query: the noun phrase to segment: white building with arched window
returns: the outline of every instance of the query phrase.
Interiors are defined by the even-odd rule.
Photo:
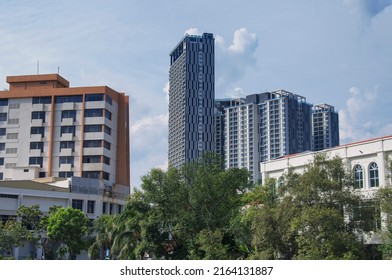
[[[375,233],[385,226],[384,219],[384,215],[380,216],[380,212],[376,211],[376,205],[372,199],[379,188],[392,185],[392,171],[388,165],[388,160],[392,160],[392,135],[348,144],[317,152],[310,152],[297,154],[286,156],[281,158],[260,163],[262,183],[265,184],[268,179],[275,179],[277,188],[284,184],[285,176],[288,172],[289,168],[293,168],[295,173],[303,173],[307,167],[314,159],[315,153],[326,153],[329,158],[340,157],[346,165],[348,171],[353,174],[354,184],[354,188],[358,189],[363,196],[370,199],[358,205],[358,210],[371,212],[374,220],[365,226],[366,235],[365,236],[368,244],[376,244],[381,242],[380,237]]]

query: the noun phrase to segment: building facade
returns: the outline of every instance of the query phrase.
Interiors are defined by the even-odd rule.
[[[129,148],[129,114],[128,97],[105,86],[81,87],[69,87],[69,82],[57,74],[48,74],[44,75],[12,76],[6,78],[9,85],[9,90],[0,91],[0,180],[12,180],[18,178],[22,172],[24,178],[29,179],[48,177],[60,177],[64,178],[77,177],[99,179],[111,186],[120,185],[129,187],[130,183]]]
[[[313,145],[312,150],[317,151],[326,149],[340,145],[339,144],[339,120],[338,113],[335,111],[333,106],[326,104],[319,104],[313,106],[312,111],[312,136],[313,140],[312,143]]]
[[[214,39],[212,34],[205,33],[201,36],[187,35],[181,40],[170,54],[169,87],[169,141],[168,154],[169,164],[175,167],[179,167],[184,163],[192,161],[196,159],[204,152],[214,150],[214,100],[215,96],[214,91]]]

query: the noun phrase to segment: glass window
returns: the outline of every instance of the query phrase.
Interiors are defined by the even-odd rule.
[[[103,109],[85,109],[84,112],[84,117],[102,117],[103,115]]]
[[[7,121],[7,113],[0,113],[0,121]]]
[[[85,100],[86,102],[93,101],[103,101],[104,99],[104,94],[86,94],[85,96]]]
[[[92,214],[94,213],[95,209],[95,201],[89,200],[88,199],[87,209],[87,213]]]
[[[105,125],[104,128],[104,132],[109,135],[111,135],[111,128],[109,128],[109,127]]]
[[[75,136],[76,131],[76,127],[74,126],[61,126],[61,129],[60,136],[65,133],[65,134],[70,133],[74,136]]]
[[[82,177],[87,178],[99,179],[100,177],[100,171],[83,171],[82,173]]]
[[[60,144],[60,152],[63,149],[72,149],[73,153],[75,150],[75,141],[61,141]]]
[[[369,173],[370,187],[378,187],[379,185],[379,175],[378,166],[375,162],[371,162],[369,166]]]
[[[82,102],[83,98],[83,96],[81,95],[72,95],[70,96],[56,96],[55,99],[55,103],[67,103]]]
[[[104,142],[104,148],[107,148],[105,149],[110,150],[111,148],[111,144],[109,142],[105,141]]]
[[[45,132],[45,128],[43,127],[31,127],[31,132],[32,136],[34,134],[41,134],[42,137],[44,137]]]
[[[75,122],[76,118],[76,110],[63,110],[61,113],[61,120],[63,120],[65,118],[72,118]]]
[[[361,165],[355,165],[354,168],[354,187],[358,189],[361,188],[363,188],[364,184],[363,169]]]
[[[5,143],[0,143],[0,150],[5,150]]]
[[[83,200],[75,199],[73,199],[72,202],[72,208],[77,209],[81,211],[83,211]]]
[[[83,156],[83,163],[100,163],[101,161],[101,155],[93,155],[89,156]]]
[[[0,158],[0,164],[1,166],[4,165],[4,158]]]
[[[108,95],[106,95],[106,102],[110,104],[111,106],[112,104],[112,98]]]
[[[39,172],[39,178],[45,178],[46,176],[46,172]]]
[[[85,125],[84,127],[84,131],[85,133],[94,132],[102,132],[102,125]]]
[[[87,148],[102,147],[102,140],[84,140],[83,145],[83,147]]]
[[[8,99],[0,99],[0,106],[8,106]]]
[[[0,128],[0,136],[2,136],[6,135],[6,128]]]
[[[109,173],[105,172],[103,172],[103,179],[105,180],[109,180],[110,176]]]
[[[107,211],[107,203],[105,202],[103,202],[102,207],[102,212],[104,215]]]
[[[110,165],[110,158],[106,156],[104,156],[103,159],[103,163],[107,165]]]
[[[52,102],[52,97],[50,96],[48,97],[33,97],[32,102],[32,104],[51,104]]]
[[[44,149],[44,142],[31,142],[30,145],[30,150],[38,149],[41,150],[42,153]]]
[[[64,164],[71,164],[72,168],[74,164],[74,157],[72,156],[60,156],[59,161],[59,165]]]
[[[113,119],[112,118],[112,113],[109,111],[105,109],[105,117],[109,120]]]
[[[41,119],[44,123],[45,121],[45,112],[43,111],[33,111],[31,116],[32,120],[35,119]]]
[[[43,157],[30,157],[29,160],[29,165],[39,165],[42,169],[43,161]]]
[[[62,178],[69,178],[74,176],[74,172],[70,171],[66,172],[59,172],[59,175],[58,176]]]

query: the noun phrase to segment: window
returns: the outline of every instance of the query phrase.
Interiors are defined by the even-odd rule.
[[[43,161],[43,157],[30,157],[29,160],[29,165],[39,165],[42,169]]]
[[[19,109],[20,108],[20,104],[19,103],[15,103],[13,104],[9,104],[9,109]]]
[[[102,147],[102,140],[84,140],[83,145],[83,147],[88,148]]]
[[[70,118],[74,120],[75,122],[76,118],[76,110],[64,110],[62,111],[61,112],[61,121],[65,118]]]
[[[110,158],[106,156],[103,156],[103,163],[107,165],[110,165]]]
[[[375,162],[371,162],[369,166],[369,173],[370,187],[378,187],[379,185],[379,177],[378,166]]]
[[[45,127],[31,127],[31,135],[36,134],[41,134],[42,137],[44,137],[45,131]]]
[[[0,128],[0,136],[2,136],[6,135],[6,128]]]
[[[6,150],[5,149],[5,143],[0,143],[0,151]]]
[[[104,142],[104,147],[105,149],[110,150],[111,148],[111,144],[109,142],[105,141]]]
[[[102,117],[103,115],[103,109],[85,109],[84,112],[84,117]]]
[[[90,156],[83,156],[83,163],[100,163],[101,161],[101,155],[94,155]]]
[[[43,123],[44,121],[45,123],[45,112],[43,111],[33,111],[31,116],[32,120],[35,119],[41,119]]]
[[[83,171],[82,173],[82,177],[87,178],[99,179],[100,177],[100,171]]]
[[[8,106],[8,99],[0,99],[0,106]]]
[[[75,199],[73,199],[72,202],[72,208],[77,209],[81,211],[83,211],[83,200]]]
[[[3,180],[3,172],[0,172],[0,180]]]
[[[18,125],[19,123],[19,119],[8,119],[8,124],[13,125]]]
[[[61,126],[61,129],[60,136],[62,136],[62,134],[73,134],[71,135],[75,136],[76,128],[75,126]]]
[[[106,102],[111,105],[112,105],[112,98],[108,95],[106,95]]]
[[[354,166],[354,188],[360,189],[358,188],[363,188],[364,184],[363,171],[363,169],[361,165],[358,164]]]
[[[103,179],[105,180],[109,180],[110,176],[109,173],[105,172],[103,172]]]
[[[361,201],[358,205],[354,206],[353,211],[353,221],[361,226],[365,232],[375,231],[381,229],[381,222],[380,207],[379,202],[371,200]]]
[[[6,138],[9,140],[14,139],[18,139],[18,133],[8,133]]]
[[[93,101],[103,101],[104,99],[104,94],[89,94],[85,95],[85,100],[86,102]]]
[[[107,203],[105,202],[103,202],[102,207],[102,212],[104,215],[107,211]]]
[[[122,213],[123,206],[122,205],[118,205],[117,208],[118,209],[117,213],[120,214]]]
[[[72,168],[74,164],[74,157],[72,156],[60,156],[59,161],[59,165],[64,164],[71,164]]]
[[[39,172],[39,178],[45,178],[46,176],[46,172]]]
[[[88,133],[91,132],[102,132],[102,125],[85,125],[84,128],[84,132]]]
[[[89,200],[88,199],[87,209],[87,213],[92,214],[94,213],[95,207],[95,201]]]
[[[34,150],[37,149],[41,150],[42,153],[44,150],[44,142],[31,142],[30,145],[30,150]]]
[[[59,172],[59,175],[58,176],[62,178],[69,178],[74,176],[74,172],[70,171],[66,172]]]
[[[69,103],[82,102],[83,98],[83,96],[81,95],[72,95],[70,96],[59,96],[55,97],[55,103]]]
[[[52,102],[52,97],[48,96],[50,97],[33,97],[32,102],[32,104],[51,104]]]
[[[114,204],[110,203],[109,206],[109,214],[112,215],[113,213]]]
[[[109,127],[105,125],[104,128],[104,132],[109,135],[111,135],[111,128],[109,128]]]
[[[0,113],[0,121],[7,121],[7,113]]]
[[[109,120],[113,119],[112,118],[112,113],[109,111],[105,109],[105,117]]]
[[[73,141],[61,141],[60,144],[60,153],[62,149],[71,149],[73,153],[75,150],[75,142]]]
[[[0,166],[3,166],[4,164],[4,158],[0,158]]]
[[[17,148],[7,148],[6,150],[6,154],[17,154]]]

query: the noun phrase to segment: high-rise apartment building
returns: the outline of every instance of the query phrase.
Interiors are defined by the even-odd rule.
[[[306,98],[284,90],[279,90],[270,93],[269,98],[263,102],[259,104],[260,116],[260,161],[262,162],[288,155],[311,150],[312,145],[311,120],[312,105],[306,102]]]
[[[333,106],[326,104],[319,104],[313,106],[312,113],[312,127],[313,145],[312,150],[317,151],[326,149],[334,147],[339,145],[339,122],[338,113],[335,111]]]
[[[80,177],[98,179],[102,180],[106,186],[114,187],[119,185],[123,189],[129,189],[130,184],[129,115],[128,97],[106,86],[80,87],[69,87],[69,82],[57,74],[48,74],[44,75],[10,76],[6,78],[9,85],[9,90],[0,91],[0,180],[31,179],[42,177]]]
[[[204,152],[214,150],[214,50],[214,39],[212,34],[205,32],[202,36],[185,35],[170,54],[169,87],[169,143],[168,152],[169,164],[177,168],[184,163],[192,161],[196,159]]]

